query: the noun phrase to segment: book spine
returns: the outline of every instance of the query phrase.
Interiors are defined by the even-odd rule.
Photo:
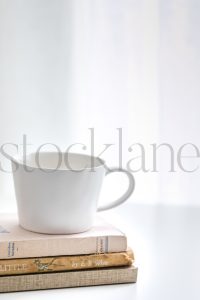
[[[93,255],[71,256],[53,257],[37,258],[33,258],[5,260],[0,260],[0,275],[13,275],[22,274],[39,273],[54,272],[72,270],[90,269],[99,268],[121,266],[130,266],[132,263],[134,258],[133,256],[133,252],[130,250],[126,252],[117,253],[101,254]]]
[[[125,236],[102,236],[100,237],[74,238],[68,239],[59,237],[54,239],[45,239],[17,241],[8,241],[0,242],[0,259],[11,259],[15,258],[36,257],[56,256],[69,255],[78,255],[98,253],[123,252],[127,250],[127,240]]]
[[[33,290],[37,290],[69,287],[88,286],[103,285],[125,283],[132,283],[137,281],[137,268],[132,266],[130,267],[110,268],[79,271],[72,271],[55,273],[37,274],[24,275],[10,276],[0,276],[0,292],[11,292]]]

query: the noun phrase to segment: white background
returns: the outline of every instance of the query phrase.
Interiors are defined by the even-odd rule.
[[[200,147],[199,140],[200,120],[199,116],[200,102],[200,86],[199,82],[200,60],[199,16],[200,4],[197,0],[172,0],[166,1],[144,0],[0,0],[0,145],[9,142],[21,145],[23,134],[27,135],[30,151],[35,151],[40,144],[52,142],[65,149],[72,143],[86,143],[89,152],[90,132],[88,128],[94,127],[96,155],[102,152],[104,143],[116,143],[102,157],[106,159],[108,165],[118,165],[117,128],[123,128],[123,158],[125,167],[127,161],[141,153],[127,150],[132,143],[142,143],[145,147],[147,168],[152,169],[152,155],[150,143],[170,143],[176,151],[182,144],[190,142]],[[183,204],[199,204],[199,191],[200,169],[193,173],[185,173],[176,166],[177,173],[169,173],[169,151],[164,150],[161,155],[158,173],[140,171],[135,173],[137,188],[131,200],[140,203]],[[16,210],[15,199],[11,175],[0,171],[0,211]],[[106,201],[122,192],[126,184],[126,179],[112,175],[105,183],[102,199]],[[200,158],[188,159],[187,168],[192,169],[198,166]],[[8,169],[8,162],[1,154],[0,162],[2,167]],[[188,147],[185,153],[195,155],[195,150]],[[77,146],[75,152],[85,152]],[[135,167],[141,166],[139,160]],[[116,185],[115,180],[122,183]],[[14,149],[10,146],[10,153]]]

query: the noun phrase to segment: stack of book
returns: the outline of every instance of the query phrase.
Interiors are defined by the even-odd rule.
[[[0,215],[0,292],[7,292],[72,287],[136,282],[137,278],[137,268],[133,266],[134,260],[133,251],[127,247],[127,238],[120,230],[100,219],[98,219],[94,227],[90,230],[83,233],[71,235],[48,235],[31,232],[25,230],[18,225],[17,218],[9,215]]]

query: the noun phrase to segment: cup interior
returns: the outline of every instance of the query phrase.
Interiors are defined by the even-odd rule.
[[[26,156],[26,159],[20,159],[20,162],[25,165],[29,167],[34,168],[50,170],[71,170],[80,171],[86,169],[91,169],[99,167],[103,165],[104,161],[100,158],[88,155],[74,153],[44,152],[37,153],[32,153]]]

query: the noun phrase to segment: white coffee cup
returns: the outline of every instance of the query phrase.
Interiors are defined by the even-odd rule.
[[[95,218],[96,212],[106,210],[118,206],[127,200],[133,192],[135,185],[134,177],[131,173],[124,169],[114,168],[108,169],[102,159],[96,157],[80,154],[70,153],[44,152],[40,152],[40,154],[36,153],[29,154],[24,158],[15,156],[11,158],[16,196],[18,209],[19,222],[22,227],[28,230],[41,233],[56,234],[69,234],[82,232],[91,228]],[[129,185],[128,189],[124,195],[115,201],[104,206],[97,206],[99,196],[104,176],[113,172],[124,172],[128,177],[129,181]]]

